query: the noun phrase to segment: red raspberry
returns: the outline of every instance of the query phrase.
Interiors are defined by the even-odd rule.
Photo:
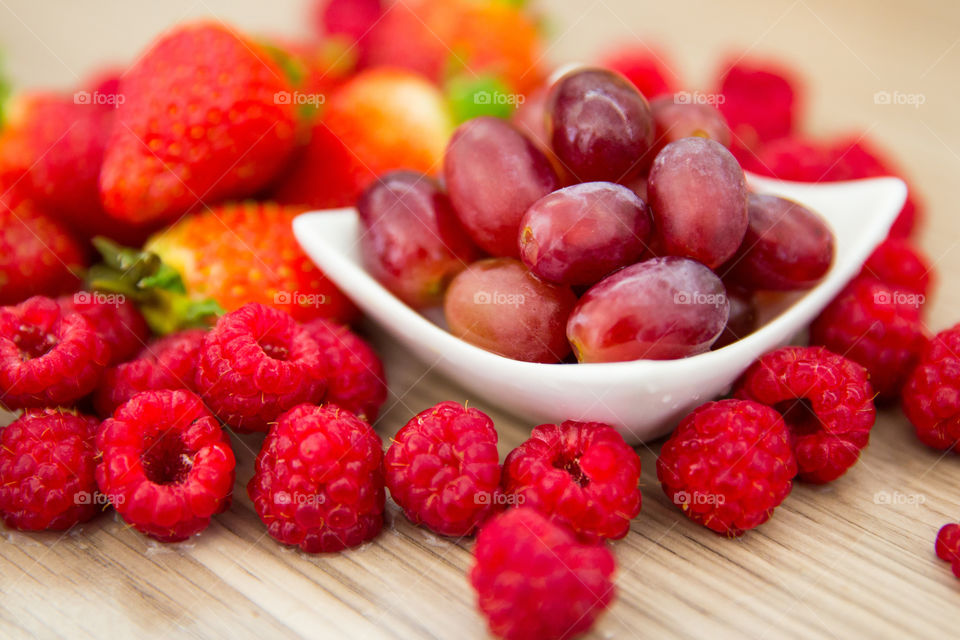
[[[136,359],[111,367],[106,371],[94,397],[94,405],[98,414],[103,418],[111,416],[117,407],[144,391],[170,389],[194,389],[195,372],[200,350],[206,331],[202,329],[191,329],[163,337],[153,342],[144,349]]]
[[[599,65],[622,74],[649,100],[662,95],[672,94],[678,81],[677,77],[672,73],[664,62],[664,57],[660,52],[652,50],[646,45],[640,46],[625,46],[605,56]]]
[[[822,347],[786,347],[764,355],[748,369],[739,381],[736,397],[756,401],[774,408],[782,414],[791,434],[791,442],[797,461],[800,480],[822,484],[836,479],[857,461],[860,452],[868,443],[870,431],[875,421],[876,411],[873,401],[874,392],[863,367]]]
[[[16,306],[0,308],[0,402],[10,409],[64,405],[68,406],[95,389],[109,358],[109,348],[86,319],[75,313],[64,314],[54,300],[38,296],[31,298]]]
[[[926,256],[910,242],[902,238],[888,238],[876,248],[866,262],[861,274],[873,277],[889,285],[905,291],[909,291],[920,295],[921,304],[923,304],[931,286],[931,281],[934,275],[933,268]]]
[[[914,426],[918,438],[926,445],[939,450],[951,449],[960,454],[960,355],[960,324],[938,334],[929,342],[921,356],[917,366],[908,377],[902,392],[902,406],[906,416]]]
[[[356,414],[360,418],[371,423],[375,422],[380,409],[387,397],[387,386],[382,362],[370,345],[346,327],[323,319],[317,319],[303,326],[319,346],[322,357],[326,360],[329,377],[324,401],[333,403]]]
[[[470,572],[470,581],[478,595],[478,607],[487,618],[491,633],[506,640],[555,640],[573,638],[587,631],[598,617],[609,605],[615,594],[613,577],[616,567],[613,555],[604,545],[592,546],[581,543],[565,528],[550,521],[533,509],[522,507],[509,510],[489,521],[480,531],[474,551],[475,562]]]
[[[797,464],[790,445],[789,432],[781,416],[771,408],[752,401],[729,399],[704,404],[687,416],[664,444],[657,462],[657,475],[667,496],[692,520],[720,534],[735,537],[766,522],[791,491],[793,478],[797,473]]]
[[[207,335],[201,348],[196,375],[196,386],[204,399],[219,418],[239,432],[267,431],[268,425],[287,409],[305,402],[320,402],[326,390],[325,378],[327,371],[319,347],[306,330],[286,313],[258,303],[251,303],[221,317],[214,328]]]
[[[836,353],[841,353],[866,368],[873,388],[883,398],[896,397],[906,377],[917,361],[927,341],[921,317],[917,294],[905,293],[879,281],[861,276],[852,281],[824,310],[810,326],[810,344],[823,346]]]
[[[77,312],[88,320],[110,348],[111,354],[109,365],[114,365],[128,360],[141,351],[149,338],[150,332],[145,320],[135,305],[122,295],[118,297],[108,294],[85,292],[79,292],[75,294],[61,297],[57,301],[64,313]]]
[[[936,554],[939,558],[948,562],[955,563],[960,562],[960,524],[954,523],[950,523],[943,526],[938,532],[935,545]]]
[[[62,409],[43,409],[27,411],[3,430],[0,439],[0,512],[7,526],[22,530],[63,530],[92,518],[98,512],[97,487],[94,475],[96,463],[95,439],[98,422],[93,418]]]
[[[103,457],[96,471],[97,482],[119,514],[137,530],[162,542],[182,541],[207,528],[213,515],[225,511],[230,505],[235,474],[235,458],[226,433],[198,396],[187,390],[160,390],[141,393],[117,409],[113,417],[103,422],[97,441]]]
[[[499,486],[501,475],[497,446],[498,437],[491,419],[478,409],[467,409],[455,402],[445,401],[416,415],[398,432],[385,457],[386,484],[393,498],[413,523],[426,526],[440,535],[451,536],[471,536],[480,524],[498,510],[502,496]]]
[[[751,148],[756,147],[758,143],[770,141],[790,134],[798,120],[799,102],[799,83],[793,72],[768,61],[738,61],[727,68],[721,79],[719,92],[723,99],[717,105],[741,145]]]
[[[271,536],[283,544],[296,545],[308,553],[333,552],[357,546],[374,538],[382,529],[385,498],[381,441],[371,427],[351,413],[331,404],[319,406],[304,404],[285,412],[271,428],[257,457],[255,474],[246,488],[257,512]]]
[[[566,421],[559,425],[545,424],[534,428],[529,439],[511,452],[504,463],[503,487],[508,499],[519,505],[531,507],[557,522],[569,526],[584,542],[595,542],[601,538],[618,539],[627,535],[631,520],[641,510],[641,493],[638,486],[641,465],[639,458],[614,428],[601,423]]]

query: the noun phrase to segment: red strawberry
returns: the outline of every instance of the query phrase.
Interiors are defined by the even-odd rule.
[[[179,27],[159,39],[122,80],[120,90],[123,100],[106,152],[100,178],[101,195],[106,209],[119,219],[141,222],[170,220],[202,203],[251,195],[270,182],[285,164],[295,145],[295,122],[291,88],[281,69],[261,46],[221,24],[201,23]]]

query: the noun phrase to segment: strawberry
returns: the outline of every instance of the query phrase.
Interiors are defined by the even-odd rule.
[[[185,217],[147,242],[146,248],[179,273],[190,296],[195,299],[212,298],[226,311],[232,311],[248,303],[257,302],[286,311],[301,322],[323,317],[346,323],[356,317],[356,308],[312,263],[299,246],[292,232],[292,220],[301,210],[266,202],[246,202],[219,206],[206,212]]]
[[[37,205],[10,192],[4,186],[0,192],[7,191],[0,199],[0,305],[12,305],[34,295],[54,296],[75,290],[81,284],[76,272],[84,268],[86,264],[84,248],[64,226],[44,213]]]
[[[295,145],[295,109],[290,98],[293,91],[282,70],[263,47],[221,24],[200,23],[178,27],[158,40],[121,80],[120,93],[124,99],[117,112],[117,120],[106,150],[100,178],[101,196],[106,210],[119,219],[140,222],[169,221],[199,205],[253,194],[270,182],[287,161]]]

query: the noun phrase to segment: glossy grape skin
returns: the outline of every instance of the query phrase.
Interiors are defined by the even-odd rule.
[[[742,243],[748,225],[747,202],[747,189],[743,172],[733,155],[718,142],[700,137],[688,137],[669,144],[657,155],[649,174],[648,188],[655,226],[665,251],[670,255],[690,257],[714,269],[731,257]]]
[[[415,308],[437,305],[442,301],[443,292],[448,282],[480,254],[460,225],[446,196],[432,178],[408,170],[386,173],[364,191],[357,204],[362,226],[361,249],[364,265],[372,275],[406,303]]]
[[[757,328],[758,316],[757,306],[754,297],[750,292],[728,285],[726,289],[730,307],[728,319],[724,330],[721,335],[712,346],[713,351],[733,343],[747,336]]]
[[[832,264],[834,253],[834,240],[832,232],[825,222],[815,213],[795,202],[772,195],[750,194],[748,201],[749,223],[742,245],[730,262],[718,270],[727,280],[750,290],[790,291],[810,288],[824,276]]]
[[[707,351],[722,332],[728,319],[729,305],[722,282],[712,271],[696,261],[677,256],[651,259],[623,269],[607,277],[586,292],[572,312],[567,324],[567,336],[580,362],[606,362],[648,359],[658,360],[682,358]]]
[[[576,297],[570,288],[545,282],[534,276],[519,260],[507,258],[491,258],[474,263],[452,281],[445,296],[444,311],[449,330],[452,334],[474,345],[512,359],[544,363],[556,363],[562,361],[571,351],[564,332],[567,319],[576,302]]]
[[[467,232],[476,244],[493,256],[518,257],[517,236],[520,220],[530,204],[559,187],[559,179],[545,155],[513,125],[494,117],[480,117],[462,124],[455,132],[447,148],[444,159],[445,184],[455,211]]]
[[[554,85],[548,98],[547,113],[547,132],[554,152],[570,173],[580,182],[593,181],[623,182],[643,169],[641,161],[653,142],[654,129],[652,116],[648,102],[629,81],[619,74],[605,69],[581,68],[570,72],[559,79]]]
[[[627,187],[607,182],[589,182],[563,188],[543,197],[531,206],[522,219],[519,237],[521,259],[534,274],[550,282],[572,285],[588,285],[596,283],[612,271],[639,261],[645,250],[652,224],[646,203]]]
[[[731,131],[721,113],[711,105],[702,103],[680,101],[678,96],[691,94],[677,94],[668,96],[662,96],[651,101],[650,105],[655,127],[654,143],[647,155],[650,163],[667,144],[688,137],[702,137],[711,139],[729,148],[731,140]]]

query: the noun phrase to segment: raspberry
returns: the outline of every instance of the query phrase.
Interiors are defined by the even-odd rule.
[[[960,524],[954,523],[950,523],[943,526],[938,532],[935,545],[936,555],[941,559],[953,563],[960,562]]]
[[[747,370],[738,383],[736,398],[753,400],[772,407],[781,413],[790,431],[792,448],[797,459],[800,480],[822,484],[836,479],[858,460],[860,452],[868,443],[870,431],[875,421],[876,411],[873,401],[874,392],[863,367],[822,347],[787,347],[765,354]]]
[[[115,298],[107,294],[80,292],[75,294],[58,298],[57,301],[64,313],[76,312],[88,320],[110,349],[110,366],[129,360],[142,350],[150,335],[150,331],[145,320],[135,305],[123,296]]]
[[[728,67],[721,79],[719,92],[723,99],[717,105],[739,142],[749,148],[755,148],[759,144],[791,134],[798,119],[798,82],[793,73],[770,62],[749,62],[739,61]]]
[[[62,313],[55,300],[38,296],[31,298],[16,306],[0,308],[0,402],[11,409],[62,405],[67,406],[89,393],[95,388],[107,364],[110,349],[86,319],[75,313]]]
[[[919,439],[928,446],[942,450],[950,449],[960,454],[960,355],[960,324],[938,334],[928,343],[916,367],[908,377],[902,392],[902,405],[905,415],[913,425]]]
[[[445,401],[416,415],[398,432],[385,457],[386,484],[393,498],[413,523],[424,525],[439,534],[447,536],[471,536],[480,524],[493,514],[501,503],[502,494],[499,487],[501,475],[497,446],[498,437],[491,419],[478,409],[467,409],[455,402]]]
[[[308,553],[333,552],[357,546],[374,538],[382,529],[385,498],[381,443],[380,439],[370,426],[351,413],[331,404],[320,406],[302,404],[284,413],[271,428],[257,457],[254,477],[249,482],[247,490],[257,512],[271,536],[283,544],[296,545]]]
[[[900,238],[888,238],[876,248],[864,265],[861,275],[868,275],[896,288],[919,294],[922,305],[929,292],[933,275],[933,268],[927,257],[907,240]]]
[[[221,317],[206,337],[200,351],[195,384],[204,399],[219,418],[239,432],[267,431],[268,425],[287,409],[305,402],[319,402],[324,396],[326,369],[319,347],[306,330],[285,313],[258,303],[251,303]]]
[[[97,487],[94,475],[96,451],[94,442],[98,423],[95,419],[75,412],[59,409],[41,409],[27,411],[3,430],[0,439],[0,513],[7,526],[22,530],[63,530],[90,519],[97,513]]]
[[[729,399],[704,404],[687,416],[664,444],[657,462],[657,475],[666,494],[692,520],[720,534],[733,537],[766,522],[791,491],[793,478],[797,472],[797,464],[790,445],[789,432],[781,416],[771,408],[752,401]]]
[[[102,451],[102,460],[96,470],[97,482],[119,514],[137,530],[162,542],[182,541],[207,528],[213,515],[226,510],[230,505],[235,473],[235,458],[226,433],[198,396],[187,390],[161,390],[142,392],[118,408],[113,417],[104,421],[97,439],[98,448]]]
[[[612,52],[601,60],[600,66],[616,71],[625,76],[649,101],[659,96],[671,94],[675,91],[674,87],[677,83],[677,79],[664,62],[663,54],[652,50],[645,44],[641,46],[625,46]]]
[[[868,371],[873,388],[882,398],[896,397],[906,377],[917,361],[927,341],[918,304],[914,294],[906,294],[882,282],[861,276],[852,281],[824,310],[812,324],[810,330],[810,344],[823,346],[860,364]]]
[[[503,484],[505,494],[517,504],[533,508],[557,522],[571,527],[578,537],[586,542],[595,542],[603,538],[616,539],[624,537],[629,529],[631,520],[641,510],[641,493],[638,487],[641,466],[639,458],[615,429],[602,423],[566,421],[559,425],[547,424],[534,428],[529,439],[511,452],[504,463]]]
[[[383,365],[376,353],[367,343],[348,328],[323,319],[317,319],[303,326],[319,346],[322,357],[326,360],[329,373],[325,402],[331,402],[354,413],[363,420],[374,423],[387,396],[387,387]]]
[[[206,331],[201,329],[189,329],[154,341],[143,350],[136,359],[111,367],[106,371],[94,397],[94,405],[98,414],[103,418],[109,417],[117,407],[143,391],[170,389],[185,389],[194,390],[195,371],[199,353]]]
[[[572,638],[586,632],[615,596],[615,588],[612,578],[616,568],[613,554],[604,546],[591,546],[578,542],[567,529],[550,521],[533,509],[523,507],[509,510],[489,521],[480,531],[474,551],[475,562],[470,572],[470,581],[478,595],[478,607],[487,618],[491,633],[506,640],[551,640]]]

